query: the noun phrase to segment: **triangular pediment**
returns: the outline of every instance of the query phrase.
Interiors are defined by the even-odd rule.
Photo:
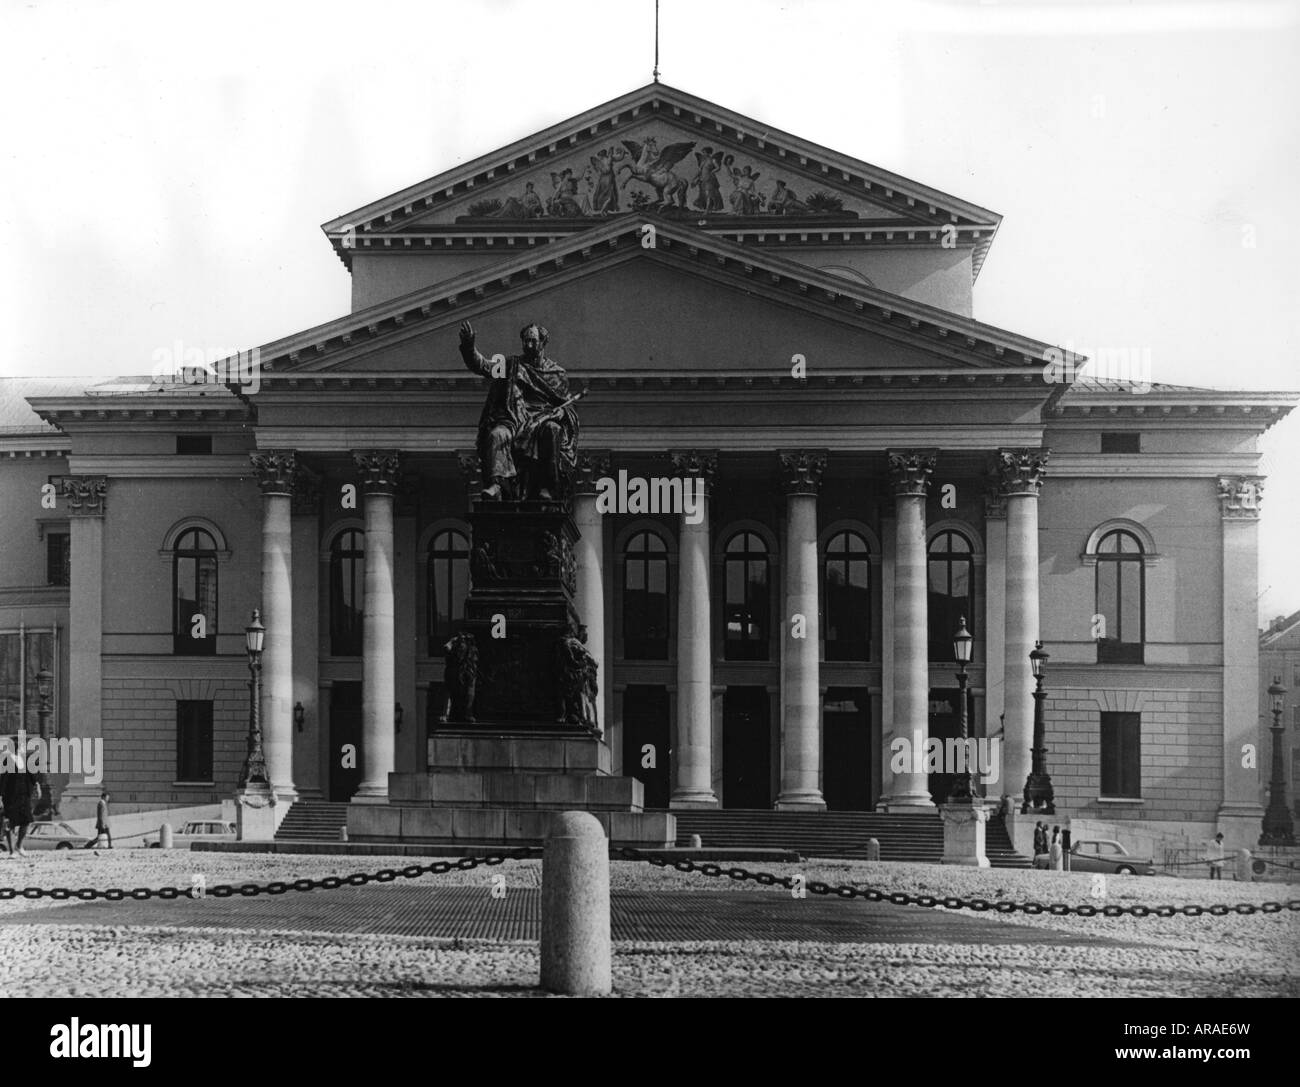
[[[958,232],[976,248],[972,268],[977,273],[1001,217],[996,213],[667,86],[655,82],[527,138],[330,221],[322,226],[346,264],[363,239],[398,237],[408,246],[411,235],[433,232],[485,237],[533,232],[563,235],[617,214],[653,212],[715,232],[794,227],[886,225]]]
[[[466,318],[482,327],[490,351],[515,352],[518,327],[531,319],[553,324],[555,353],[580,356],[584,369],[640,375],[696,373],[708,377],[771,366],[781,373],[799,353],[823,372],[953,373],[1041,373],[1046,344],[859,283],[657,216],[625,215],[461,276],[263,347],[260,356],[269,374],[458,374],[454,330]]]

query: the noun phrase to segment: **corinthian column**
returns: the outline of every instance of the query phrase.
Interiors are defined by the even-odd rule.
[[[933,451],[905,451],[889,454],[889,473],[895,496],[895,546],[893,640],[893,735],[907,741],[909,757],[901,772],[894,772],[892,793],[883,801],[888,811],[934,809],[925,770],[916,771],[916,766],[924,767],[925,744],[928,738],[928,619],[926,517],[925,504],[929,481],[937,460]]]
[[[396,450],[366,450],[353,452],[364,495],[365,568],[364,572],[362,732],[363,747],[362,758],[363,779],[353,800],[357,802],[385,803],[388,796],[388,777],[395,767],[395,655],[393,510],[400,456]]]
[[[263,495],[261,618],[266,628],[262,660],[261,711],[264,750],[268,775],[275,794],[293,801],[297,796],[293,778],[293,626],[291,509],[296,460],[293,450],[267,450],[249,455]]]
[[[822,453],[800,452],[779,454],[787,492],[785,600],[782,664],[781,790],[776,803],[777,810],[825,810],[826,805],[820,789],[820,775],[822,739],[819,676],[820,640],[817,545],[818,517],[817,498],[827,458]]]
[[[53,478],[70,519],[69,653],[69,735],[83,739],[102,739],[103,533],[108,479],[103,476],[65,476]],[[64,818],[86,817],[92,814],[102,786],[85,781],[85,775],[73,774],[61,797],[61,808]]]
[[[1039,638],[1038,497],[1045,474],[1049,451],[1045,449],[1004,450],[998,452],[996,462],[1000,493],[1006,500],[1005,567],[1004,684],[1003,697],[1004,727],[1002,793],[1015,797],[1025,788],[1030,770],[1034,712],[1032,694],[1034,684],[1029,656]]]
[[[1256,770],[1243,768],[1243,748],[1258,743],[1259,675],[1256,603],[1258,592],[1258,531],[1264,479],[1253,476],[1221,477],[1217,480],[1222,522],[1223,766],[1223,794],[1217,820],[1229,848],[1255,847],[1264,810]]]
[[[716,465],[716,454],[691,452],[672,455],[673,471],[684,478],[684,486],[703,486],[699,510],[701,515],[697,523],[690,523],[685,512],[681,516],[678,593],[677,739],[674,749],[675,784],[670,801],[670,808],[714,808],[718,803],[712,788],[711,746],[712,742],[712,647],[711,637],[709,524],[707,495]]]
[[[596,710],[598,727],[603,730],[605,718],[604,710],[610,679],[605,668],[604,590],[603,571],[603,519],[597,508],[597,482],[611,472],[608,454],[584,453],[579,455],[573,475],[574,518],[579,534],[575,547],[576,579],[575,602],[579,617],[587,632],[586,648],[596,664],[599,689]]]

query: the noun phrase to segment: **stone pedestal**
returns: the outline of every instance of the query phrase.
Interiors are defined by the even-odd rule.
[[[944,848],[942,863],[981,867],[989,867],[990,863],[985,853],[986,827],[990,812],[988,807],[980,802],[942,804],[940,808],[944,827]]]
[[[255,785],[236,791],[235,796],[235,815],[237,841],[273,841],[280,819],[287,812],[288,804],[277,804],[276,796],[269,787]]]

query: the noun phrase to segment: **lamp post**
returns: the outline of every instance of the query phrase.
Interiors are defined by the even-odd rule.
[[[1033,693],[1034,703],[1033,742],[1031,750],[1031,770],[1025,784],[1021,814],[1037,813],[1050,815],[1055,814],[1052,784],[1046,768],[1045,728],[1043,705],[1046,696],[1043,686],[1046,662],[1050,656],[1042,647],[1041,641],[1036,641],[1034,650],[1029,654],[1032,672],[1036,682],[1036,687]]]
[[[41,669],[36,676],[37,690],[39,699],[38,710],[39,733],[42,739],[48,739],[50,735],[49,726],[49,719],[51,715],[51,707],[50,703],[53,689],[53,675],[49,670]]]
[[[949,802],[972,802],[975,798],[969,769],[971,754],[967,742],[967,676],[966,667],[972,658],[973,637],[966,628],[965,617],[959,618],[959,627],[953,639],[954,656],[959,665],[957,676],[959,687],[958,714],[959,735],[963,754],[963,768],[955,777],[949,796]]]
[[[1272,734],[1272,762],[1269,803],[1262,822],[1262,832],[1258,844],[1262,846],[1292,846],[1296,844],[1293,832],[1291,815],[1286,806],[1285,799],[1286,784],[1284,774],[1282,747],[1283,726],[1282,721],[1284,688],[1279,677],[1274,677],[1273,682],[1268,689],[1273,720],[1270,730]]]
[[[251,785],[269,787],[270,783],[262,745],[262,736],[260,718],[260,682],[261,662],[265,633],[265,629],[260,620],[259,610],[254,609],[251,622],[245,629],[246,644],[250,673],[249,687],[250,697],[248,751],[239,777],[239,788],[244,789]]]

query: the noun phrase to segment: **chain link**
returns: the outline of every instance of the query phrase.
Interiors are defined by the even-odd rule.
[[[1251,904],[1176,907],[1171,905],[1151,906],[1140,904],[1130,906],[1108,905],[1100,907],[1088,904],[1073,906],[1063,903],[1018,902],[1003,900],[992,902],[981,898],[970,899],[954,896],[939,898],[930,895],[883,891],[846,885],[835,886],[819,881],[809,881],[804,885],[807,893],[851,899],[858,897],[874,902],[886,901],[893,904],[918,906],[924,908],[968,909],[976,912],[1023,913],[1030,915],[1075,916],[1090,917],[1097,916],[1172,917],[1180,913],[1191,918],[1203,915],[1224,916],[1234,912],[1241,915],[1278,913],[1283,910],[1300,911],[1300,900]],[[753,872],[737,867],[723,869],[715,864],[697,864],[687,858],[670,863],[675,870],[688,873],[697,872],[709,876],[725,876],[736,881],[753,881],[762,886],[778,885],[792,888],[796,885],[794,877],[780,877],[764,872]],[[656,867],[667,867],[670,862],[661,855],[645,853],[632,847],[615,847],[612,852],[627,859],[646,862]]]
[[[457,870],[468,871],[482,865],[498,865],[507,860],[527,859],[537,855],[534,847],[520,847],[477,856],[462,858],[454,862],[439,861],[424,865],[410,865],[401,869],[384,869],[371,873],[356,873],[345,876],[329,876],[318,879],[301,878],[290,882],[277,880],[264,884],[221,884],[206,888],[202,894],[216,898],[255,897],[263,894],[277,896],[293,891],[332,890],[347,886],[360,887],[372,882],[387,883],[400,879],[415,879],[426,874],[441,875]],[[0,902],[17,898],[90,901],[100,899],[109,901],[162,899],[166,901],[200,897],[193,889],[172,887],[123,889],[69,888],[57,887],[48,889],[29,887],[24,889],[0,888]]]

